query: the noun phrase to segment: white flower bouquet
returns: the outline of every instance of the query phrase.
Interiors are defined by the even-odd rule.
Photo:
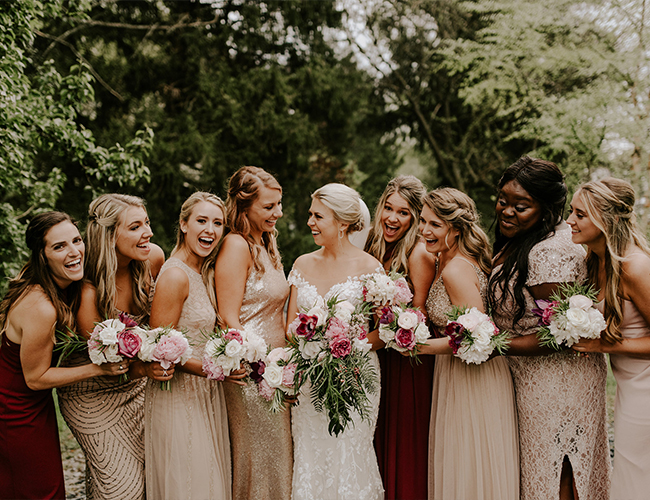
[[[229,328],[223,329],[215,328],[215,330],[207,335],[207,340],[205,344],[203,358],[203,370],[208,379],[222,381],[234,371],[238,370],[244,362],[251,363],[258,362],[266,357],[267,345],[263,338],[255,333]]]
[[[170,327],[161,327],[153,329],[140,331],[142,343],[138,356],[142,361],[149,362],[159,362],[163,369],[167,370],[174,364],[185,364],[192,355],[192,348],[187,338],[183,332]],[[161,383],[161,389],[166,390],[170,390],[170,381],[165,381]]]
[[[489,316],[476,308],[458,307],[454,306],[451,312],[447,315],[449,319],[444,332],[449,338],[449,343],[455,355],[467,364],[480,364],[488,360],[495,349],[502,355],[508,347],[509,339],[507,332],[500,332]]]
[[[363,285],[363,293],[364,301],[370,303],[375,307],[381,307],[387,305],[400,305],[405,306],[411,302],[413,295],[405,278],[398,274],[387,275],[382,273],[374,273],[362,279]]]

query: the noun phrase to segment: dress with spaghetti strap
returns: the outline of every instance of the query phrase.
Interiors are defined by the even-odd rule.
[[[148,379],[145,393],[145,453],[147,498],[158,500],[229,500],[231,496],[231,465],[227,415],[222,383],[181,371],[178,366],[170,383],[170,390],[161,389],[160,382]],[[170,257],[161,268],[160,275],[170,268],[180,268],[187,274],[189,281],[189,291],[176,326],[185,332],[193,348],[194,358],[201,359],[206,339],[203,333],[213,331],[216,319],[216,312],[210,301],[202,276],[176,257]]]
[[[438,355],[435,364],[429,440],[429,499],[442,500],[519,500],[519,458],[517,422],[513,383],[506,358],[496,357],[479,365],[465,363],[454,355]],[[441,275],[431,287],[426,304],[429,318],[438,331],[444,331],[452,304]],[[468,261],[479,278],[481,295],[485,303],[487,287],[487,276],[474,264]]]

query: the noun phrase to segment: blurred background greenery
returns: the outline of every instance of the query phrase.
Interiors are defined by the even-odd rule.
[[[328,181],[344,182],[359,190],[372,210],[387,181],[397,173],[415,173],[431,188],[446,184],[464,190],[476,200],[488,227],[492,219],[495,184],[504,168],[525,153],[556,161],[572,187],[593,177],[611,174],[630,180],[637,189],[642,225],[648,227],[648,25],[646,1],[499,1],[411,0],[270,1],[236,0],[200,1],[23,0],[0,2],[0,269],[3,279],[14,275],[25,260],[24,229],[32,215],[52,207],[69,212],[84,224],[87,205],[100,192],[120,191],[145,198],[157,242],[169,253],[173,243],[178,210],[183,200],[195,190],[208,190],[224,197],[227,178],[242,165],[257,165],[275,174],[284,188],[284,216],[279,225],[281,250],[287,269],[298,255],[314,248],[306,223],[310,192]]]

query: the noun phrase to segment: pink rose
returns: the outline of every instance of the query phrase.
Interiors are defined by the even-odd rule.
[[[118,334],[118,354],[122,355],[128,358],[134,358],[139,351],[142,344],[142,340],[139,335],[130,330],[124,330]]]
[[[167,369],[171,367],[171,365],[180,362],[182,356],[186,351],[189,346],[185,338],[178,336],[170,336],[166,335],[157,343],[154,349],[152,358],[160,363],[163,369]]]
[[[418,317],[420,323],[426,323],[426,317],[424,313],[418,309],[412,309],[416,314]]]
[[[265,399],[269,401],[273,398],[275,391],[275,389],[271,388],[267,381],[263,379],[262,379],[258,385],[259,394]]]
[[[331,318],[328,324],[326,333],[326,337],[330,339],[342,338],[346,337],[349,329],[347,324],[341,320],[335,317]]]
[[[243,339],[242,335],[239,331],[234,329],[230,329],[224,336],[224,340],[225,339],[229,341],[232,340],[236,340],[241,344],[243,344]]]
[[[395,341],[398,347],[403,348],[410,350],[414,348],[416,343],[415,339],[414,330],[410,329],[399,328],[395,336]]]
[[[286,387],[293,387],[294,383],[294,379],[295,371],[297,366],[294,362],[283,366],[283,377],[282,384]]]
[[[406,304],[410,303],[413,297],[413,294],[410,289],[407,282],[404,278],[398,278],[395,282],[396,289],[393,301],[398,304]]]
[[[352,345],[349,339],[345,337],[336,337],[330,340],[329,346],[332,353],[333,357],[338,358],[346,357],[351,351]]]

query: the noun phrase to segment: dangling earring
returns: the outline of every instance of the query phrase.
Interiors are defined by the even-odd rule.
[[[344,235],[344,229],[342,228],[339,229],[339,234],[338,236],[339,240],[342,240]]]

